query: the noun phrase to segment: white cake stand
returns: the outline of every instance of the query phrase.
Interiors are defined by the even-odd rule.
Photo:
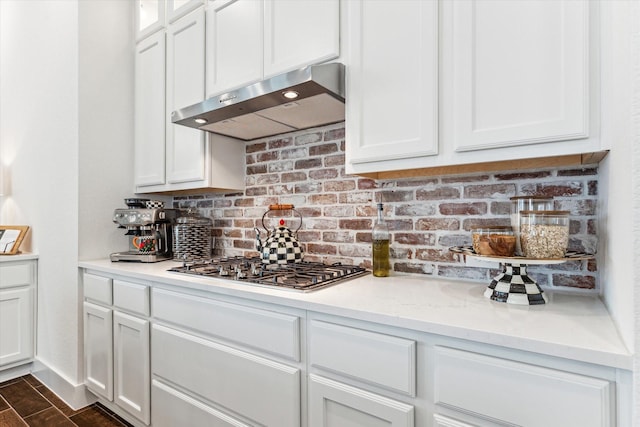
[[[452,252],[487,261],[502,263],[503,271],[494,277],[485,291],[484,296],[494,301],[520,305],[533,305],[546,304],[548,301],[546,296],[536,281],[527,274],[527,265],[550,265],[563,263],[568,261],[592,259],[595,255],[578,252],[567,252],[563,258],[527,258],[518,256],[512,257],[490,256],[479,255],[475,253],[472,246],[459,246],[450,248]]]

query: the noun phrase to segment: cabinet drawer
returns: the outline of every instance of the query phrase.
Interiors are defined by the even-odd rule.
[[[477,427],[477,426],[464,422],[455,419],[439,414],[434,414],[433,419],[434,427]]]
[[[300,370],[222,345],[154,324],[152,328],[152,364],[154,376],[162,378],[208,400],[266,426],[295,427],[300,426]]]
[[[154,318],[185,327],[204,334],[232,341],[255,348],[296,361],[300,361],[300,322],[298,317],[250,307],[157,289],[153,289],[153,314]]]
[[[582,427],[611,426],[613,422],[613,389],[609,381],[605,380],[499,358],[443,347],[436,347],[435,356],[435,402],[439,405],[452,408],[484,418],[519,425],[548,427],[573,425]]]
[[[34,277],[35,273],[33,268],[34,264],[30,262],[7,263],[0,264],[0,289],[5,288],[30,285],[35,282]]]
[[[413,427],[415,418],[415,408],[411,405],[325,378],[314,374],[309,374],[309,408],[311,425],[327,427],[360,426]]]
[[[146,316],[149,316],[149,290],[148,286],[123,281],[117,280],[113,280],[113,304],[118,308]]]
[[[152,380],[152,399],[154,403],[152,417],[154,421],[154,427],[172,427],[182,425],[188,420],[190,425],[197,426],[230,427],[249,427],[249,425],[241,422],[170,387],[156,380]]]
[[[112,305],[112,285],[113,279],[86,273],[83,276],[84,294],[85,298],[109,305]]]
[[[310,328],[310,361],[313,366],[346,375],[380,386],[415,397],[416,371],[416,341],[316,320],[312,320]]]

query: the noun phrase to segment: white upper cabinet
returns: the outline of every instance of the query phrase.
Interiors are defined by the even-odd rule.
[[[211,95],[257,82],[263,78],[263,2],[252,0],[217,0],[210,2],[207,12],[207,93]]]
[[[165,32],[161,31],[156,33],[142,41],[136,46],[135,67],[135,106],[134,111],[135,117],[134,132],[135,138],[134,161],[134,177],[136,186],[160,185],[165,183]]]
[[[204,100],[205,90],[205,66],[204,62],[205,42],[205,16],[204,9],[200,9],[169,25],[167,31],[167,60],[166,87],[167,93],[166,106],[166,141],[167,161],[166,168],[167,174],[166,179],[169,184],[184,182],[205,180],[205,132],[184,126],[174,125],[171,121],[171,113],[175,110]]]
[[[155,33],[138,43],[136,47],[135,100],[135,193],[171,192],[198,189],[244,189],[244,146],[242,142],[171,123],[171,112],[205,100],[205,59],[206,41],[205,32],[206,24],[204,7],[200,7],[172,22],[164,29]],[[193,6],[193,2],[183,3],[180,9]],[[172,2],[177,7],[179,2]]]
[[[264,73],[266,78],[311,64],[329,60],[339,56],[340,0],[315,0],[311,1],[289,0],[266,0],[265,4],[264,61]]]
[[[599,119],[599,3],[585,0],[521,0],[473,0],[436,2],[352,0],[347,3],[348,52],[347,71],[347,173],[369,175],[374,177],[411,176],[434,173],[492,170],[508,167],[508,161],[526,160],[529,167],[543,167],[546,158],[554,156],[564,164],[579,164],[587,153],[590,162],[602,158],[598,129]]]
[[[209,0],[207,20],[207,96],[214,96],[229,90],[236,89],[285,72],[337,58],[340,53],[340,0]]]
[[[451,60],[444,75],[450,76],[450,85],[445,93],[451,103],[450,137],[456,151],[464,151],[588,137],[589,91],[589,11],[587,2],[573,0],[557,1],[524,1],[484,0],[469,2],[451,2],[452,31],[450,48]]]
[[[163,28],[165,24],[165,0],[135,0],[136,41],[139,41],[146,37]]]
[[[167,23],[171,23],[202,5],[204,4],[204,0],[166,0],[166,5]]]
[[[205,0],[135,0],[135,8],[136,40],[139,41],[154,33],[164,28],[171,23],[202,5]]]
[[[347,163],[354,164],[419,156],[429,156],[438,154],[438,1],[356,1],[347,2],[348,14],[347,106],[346,117]]]

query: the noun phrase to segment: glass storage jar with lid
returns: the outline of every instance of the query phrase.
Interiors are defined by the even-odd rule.
[[[553,197],[538,195],[531,195],[527,196],[516,196],[510,198],[511,204],[511,226],[514,232],[516,239],[516,249],[515,251],[517,255],[522,255],[523,253],[521,246],[520,229],[520,213],[523,211],[548,211],[553,209]]]
[[[515,236],[511,226],[486,226],[480,227],[472,228],[472,240],[474,252],[479,255],[494,256],[513,256],[515,252]]]
[[[186,215],[177,218],[176,223],[173,228],[174,232],[173,241],[173,259],[177,261],[190,261],[208,259],[212,257],[212,220],[189,211]]]
[[[522,247],[523,255],[528,258],[544,258],[555,259],[564,257],[567,250],[569,238],[569,211],[520,211],[520,239]]]

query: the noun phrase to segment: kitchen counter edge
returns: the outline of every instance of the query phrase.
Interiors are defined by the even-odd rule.
[[[29,260],[34,260],[39,258],[39,255],[34,253],[18,253],[20,254],[8,255],[0,255],[0,263],[3,262],[11,262]]]
[[[584,362],[628,370],[632,369],[633,359],[619,335],[616,327],[604,304],[596,297],[547,291],[550,303],[538,306],[519,306],[491,301],[483,296],[486,285],[474,282],[413,275],[393,274],[387,278],[376,278],[370,275],[347,281],[318,291],[306,293],[250,285],[224,280],[181,275],[166,270],[180,264],[170,261],[146,264],[140,263],[114,262],[106,259],[79,262],[79,267],[98,274],[116,275],[121,277],[226,295],[403,328]]]

